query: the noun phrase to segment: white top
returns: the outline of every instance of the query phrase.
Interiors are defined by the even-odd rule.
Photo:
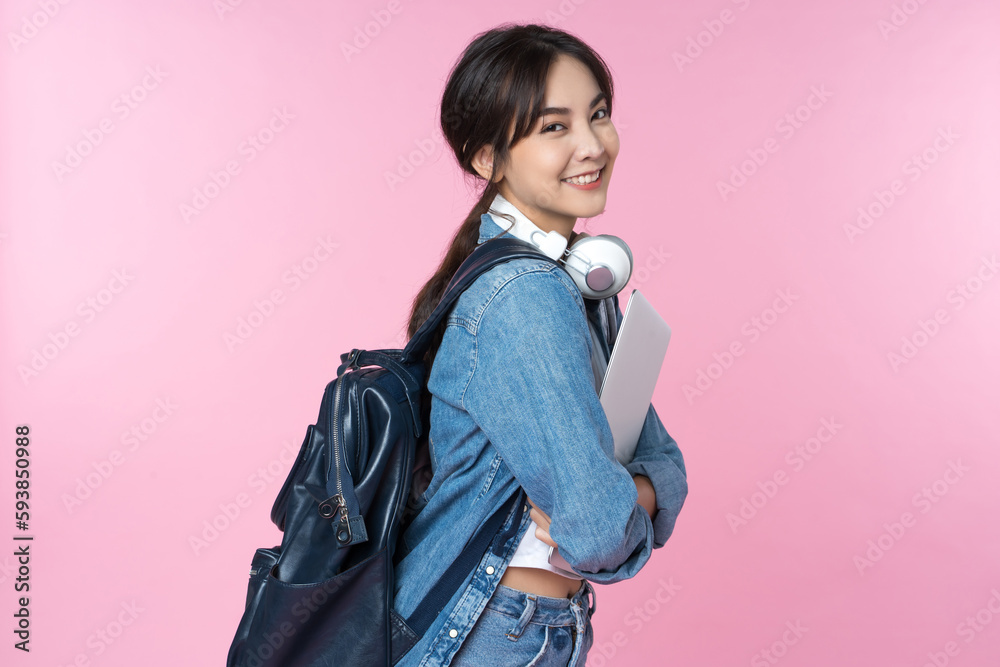
[[[548,562],[548,557],[550,546],[536,537],[535,530],[538,526],[533,519],[507,566],[527,567],[547,570],[570,578],[583,579],[577,575],[571,575],[567,571],[552,565]],[[506,232],[517,238],[531,242],[533,232],[544,233],[511,203],[498,193],[490,207],[494,211],[509,214],[515,218],[515,224]],[[593,323],[587,318],[593,343],[591,360],[595,375],[595,388],[599,390],[607,364]],[[534,234],[534,241],[541,241],[542,237]]]

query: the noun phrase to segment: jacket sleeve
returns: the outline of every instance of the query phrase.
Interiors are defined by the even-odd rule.
[[[657,511],[653,524],[654,534],[654,548],[659,548],[663,546],[672,533],[677,517],[685,501],[688,491],[686,471],[682,455],[675,441],[665,429],[654,408],[651,404],[647,413],[633,459],[625,468],[632,475],[644,475],[649,479],[655,491]]]
[[[551,517],[550,535],[560,546],[561,555],[583,576],[601,584],[632,578],[648,560],[654,544],[654,529],[648,514],[637,502],[637,490],[628,471],[614,459],[611,431],[596,391],[590,358],[591,340],[583,302],[552,269],[519,273],[500,287],[484,308],[475,331],[475,365],[463,396],[463,406],[478,424],[533,502]]]
[[[682,454],[676,442],[665,429],[654,407],[650,403],[632,461],[624,466],[631,475],[642,475],[648,478],[655,490],[657,511],[653,524],[654,532],[654,548],[661,548],[671,535],[678,515],[685,501],[688,491],[686,468]],[[617,298],[614,298],[615,314],[619,328],[623,319]]]

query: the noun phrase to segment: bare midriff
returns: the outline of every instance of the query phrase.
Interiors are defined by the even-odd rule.
[[[581,587],[583,582],[577,579],[572,579],[550,571],[537,568],[516,566],[507,568],[500,581],[502,585],[521,591],[547,597],[557,597],[572,598]]]

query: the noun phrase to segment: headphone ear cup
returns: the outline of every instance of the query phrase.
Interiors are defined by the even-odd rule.
[[[633,257],[629,247],[620,237],[605,234],[599,236],[619,246],[623,251],[627,257],[628,263],[628,271],[630,275],[633,268]]]
[[[570,254],[563,262],[585,298],[596,299],[610,297],[623,289],[630,278],[633,266],[632,254],[626,243],[618,237],[610,235],[599,235],[580,238],[569,250]]]

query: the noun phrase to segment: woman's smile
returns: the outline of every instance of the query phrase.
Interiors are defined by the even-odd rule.
[[[583,190],[594,190],[602,184],[601,176],[603,171],[603,166],[601,169],[566,179],[562,179],[562,182],[567,184],[575,188]]]

